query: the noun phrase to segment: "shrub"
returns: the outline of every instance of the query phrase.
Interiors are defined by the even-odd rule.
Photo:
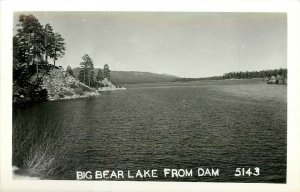
[[[67,90],[65,92],[64,90],[64,95],[71,96],[75,94],[71,91]]]
[[[75,94],[78,95],[84,95],[84,93],[82,89],[78,88],[76,89],[75,90]]]
[[[59,98],[64,98],[65,97],[64,93],[60,92],[61,93],[58,93]]]
[[[72,83],[71,85],[70,83],[70,88],[74,89],[79,87],[74,83]]]
[[[53,92],[51,92],[50,95],[52,97],[54,97],[56,94]]]
[[[98,83],[98,87],[102,87],[100,88],[104,87],[104,84],[100,82]]]
[[[95,88],[98,87],[98,82],[96,81],[92,81],[91,83],[91,87]]]

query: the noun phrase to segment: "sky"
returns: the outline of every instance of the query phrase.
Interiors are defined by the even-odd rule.
[[[72,68],[79,67],[83,54],[87,54],[93,59],[95,68],[103,68],[103,64],[108,64],[111,70],[118,71],[141,71],[174,75],[181,77],[205,77],[221,75],[227,72],[238,71],[248,71],[283,68],[287,68],[287,15],[283,13],[220,13],[212,12],[208,13],[202,12],[23,12],[23,14],[32,14],[44,25],[49,22],[55,31],[60,33],[66,42],[66,49],[64,57],[57,60],[56,64],[66,68],[69,64]],[[18,12],[14,16],[14,32],[18,21],[18,16],[22,13]]]

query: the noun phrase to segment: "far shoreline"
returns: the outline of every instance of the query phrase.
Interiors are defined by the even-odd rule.
[[[177,81],[159,82],[151,82],[133,83],[125,83],[121,85],[124,86],[129,87],[133,87],[136,85],[156,85],[173,84],[177,84],[175,83],[182,84],[189,84],[203,82],[232,82],[236,81],[243,82],[259,82],[267,84],[267,82],[262,78],[253,78],[249,79],[207,79],[199,80],[181,81]],[[278,85],[288,85],[286,84],[275,84]]]

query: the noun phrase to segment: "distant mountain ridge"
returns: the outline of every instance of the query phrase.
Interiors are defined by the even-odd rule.
[[[174,81],[179,78],[179,77],[167,74],[160,74],[148,72],[132,71],[111,71],[111,81],[116,84],[126,84],[145,83],[150,83],[163,82],[167,82]],[[78,79],[78,77],[80,69],[79,67],[72,69],[74,74],[75,78]],[[97,72],[98,68],[97,68],[95,69],[94,70],[96,76]]]

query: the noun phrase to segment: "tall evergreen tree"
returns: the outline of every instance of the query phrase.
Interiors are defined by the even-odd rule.
[[[91,85],[93,81],[94,73],[93,68],[94,70],[94,66],[93,61],[88,54],[86,54],[82,57],[83,61],[80,63],[81,69],[79,75],[79,80],[87,85],[91,86]]]
[[[108,64],[105,64],[103,70],[103,77],[108,79],[109,81],[110,79],[110,70]]]
[[[44,28],[44,35],[45,57],[45,62],[48,63],[48,56],[51,56],[52,54],[55,41],[54,34],[52,26],[48,23],[47,23]]]
[[[101,81],[105,78],[103,78],[103,74],[102,69],[99,69],[97,72],[96,79],[97,81]]]
[[[42,56],[45,51],[44,37],[43,27],[38,20],[38,19],[31,15],[25,16],[27,15],[21,15],[19,18],[19,24],[17,24],[18,27],[16,36],[15,36],[19,42],[19,54],[20,52],[19,58],[18,58],[21,63],[25,63],[28,65],[35,65],[36,69],[36,74],[38,78],[39,68],[39,61],[43,60]]]
[[[50,57],[53,59],[54,66],[55,65],[55,61],[60,57],[63,57],[65,53],[65,45],[64,38],[62,38],[62,37],[59,33],[55,32],[54,35],[54,43],[51,53]]]
[[[88,76],[89,82],[89,86],[92,86],[94,83],[94,78],[95,74],[93,64],[90,68],[89,73],[89,78]]]

